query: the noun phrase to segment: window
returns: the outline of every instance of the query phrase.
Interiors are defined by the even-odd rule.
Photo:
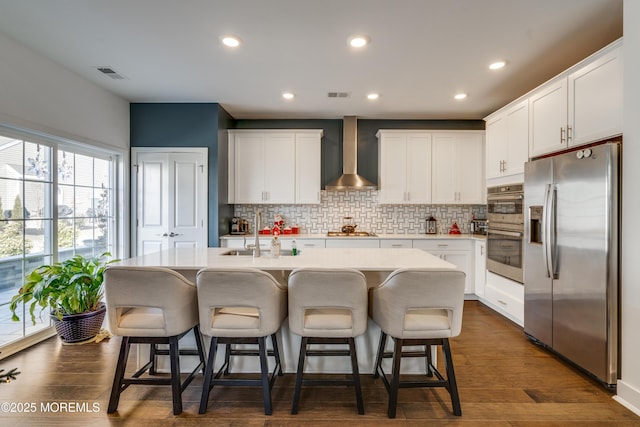
[[[116,161],[114,155],[89,147],[45,140],[16,138],[0,135],[0,347],[13,343],[50,327],[50,321],[45,311],[37,320],[37,324],[33,325],[27,308],[23,307],[19,314],[20,322],[12,321],[8,303],[21,287],[24,276],[38,266],[72,257],[77,254],[92,256],[108,252],[116,255],[116,221],[114,197]]]

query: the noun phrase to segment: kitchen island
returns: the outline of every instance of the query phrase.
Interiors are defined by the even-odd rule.
[[[419,249],[405,248],[324,248],[302,249],[297,256],[284,255],[277,258],[270,257],[268,252],[263,252],[261,258],[250,255],[228,255],[234,251],[228,248],[210,248],[202,249],[179,248],[118,261],[117,265],[140,266],[157,266],[169,268],[182,274],[190,280],[194,281],[198,270],[207,267],[229,268],[250,267],[269,272],[281,283],[286,283],[290,272],[296,268],[308,267],[325,268],[352,268],[364,272],[369,287],[376,287],[393,271],[399,268],[457,269],[455,265]],[[367,331],[356,339],[359,367],[362,374],[372,372],[380,331],[379,327],[369,318]],[[284,372],[296,372],[300,338],[289,331],[286,319],[278,336]],[[343,373],[350,372],[350,364],[348,358],[323,358],[309,357],[306,366],[306,372],[322,372]],[[236,357],[232,362],[232,371],[237,372],[260,372],[257,358]],[[403,363],[403,372],[421,372],[424,367],[424,361],[420,359],[410,359]],[[138,353],[138,365],[143,365],[148,359],[148,349],[143,345]],[[191,358],[181,358],[181,370],[186,371],[193,366]],[[194,346],[192,337],[187,336],[181,342],[181,346]],[[221,364],[223,359],[221,354],[216,365]]]

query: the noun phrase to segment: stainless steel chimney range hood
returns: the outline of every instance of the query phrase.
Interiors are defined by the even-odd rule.
[[[345,116],[343,120],[343,174],[338,178],[332,181],[324,187],[327,190],[361,190],[376,189],[377,186],[357,173],[357,116]]]

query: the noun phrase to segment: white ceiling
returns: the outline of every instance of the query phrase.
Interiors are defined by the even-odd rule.
[[[622,35],[622,0],[220,0],[0,0],[0,31],[131,102],[219,102],[234,118],[339,118],[348,114],[364,118],[411,119],[481,119]],[[361,33],[368,35],[372,43],[358,52],[347,44],[348,36]],[[242,46],[234,51],[220,44],[219,37],[230,32],[243,40]],[[97,71],[97,66],[109,66],[127,78],[115,81]],[[504,58],[509,65],[498,72],[488,70],[489,63]],[[328,91],[347,91],[349,99],[327,99]],[[290,102],[280,98],[283,91],[295,92],[296,98]],[[377,91],[382,96],[373,102],[366,99],[367,92]],[[454,102],[453,94],[466,91],[468,99]]]

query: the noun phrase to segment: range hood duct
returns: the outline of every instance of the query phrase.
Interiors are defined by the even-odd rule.
[[[325,186],[325,190],[360,190],[375,189],[378,187],[365,178],[357,174],[357,116],[345,116],[343,120],[343,174],[338,178]]]

